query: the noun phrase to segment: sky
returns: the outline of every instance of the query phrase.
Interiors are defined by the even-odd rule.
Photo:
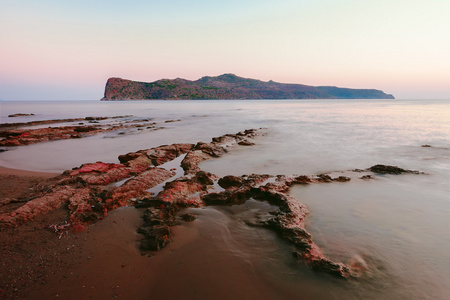
[[[242,77],[287,83],[298,83],[317,86],[334,86],[354,88],[375,88],[394,95],[398,99],[450,99],[450,0],[229,0],[225,1],[203,0],[130,0],[126,1],[106,0],[0,0],[0,100],[96,100],[102,98],[107,78],[114,77],[150,82],[163,78],[196,80],[204,76],[215,76],[226,73],[232,73]]]

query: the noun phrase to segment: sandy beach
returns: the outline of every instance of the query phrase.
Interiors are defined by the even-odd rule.
[[[1,247],[0,263],[1,267],[1,297],[8,299],[26,296],[30,290],[46,283],[48,277],[62,266],[68,263],[62,260],[65,245],[52,233],[43,228],[62,217],[66,212],[59,210],[16,228],[4,228],[0,231]],[[26,171],[0,167],[0,195],[1,211],[10,210],[22,205],[13,203],[6,205],[12,199],[27,199],[33,192],[34,187],[47,185],[57,174]]]

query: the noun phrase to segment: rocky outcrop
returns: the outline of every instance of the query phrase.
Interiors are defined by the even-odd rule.
[[[140,249],[144,251],[158,251],[163,248],[174,239],[170,228],[171,227],[177,224],[174,216],[173,207],[168,207],[160,207],[159,209],[153,208],[148,208],[145,212],[143,216],[144,225],[138,229],[138,233],[139,233],[146,237],[140,244]]]
[[[406,173],[416,174],[420,174],[420,172],[419,171],[409,170],[403,169],[396,166],[394,166],[378,164],[373,166],[368,169],[369,170],[375,173],[380,174],[392,174],[396,175]]]
[[[195,81],[191,81],[178,78],[173,80],[163,79],[153,82],[140,82],[117,78],[108,78],[106,85],[103,100],[132,100],[155,99],[182,99],[186,100],[195,99],[394,99],[394,97],[379,90],[371,89],[356,89],[342,88],[327,86],[320,86],[316,87],[299,84],[289,84],[273,82],[274,81],[265,82],[258,80],[239,77],[233,74],[224,74],[216,77],[203,77]]]
[[[0,123],[0,146],[21,146],[43,142],[67,139],[77,139],[105,132],[116,131],[120,134],[124,134],[128,132],[135,132],[145,130],[156,130],[164,128],[146,118],[141,120],[137,119],[132,121],[128,120],[128,116],[118,116],[114,117],[92,117],[68,119],[35,121],[23,123]],[[48,124],[57,124],[67,123],[71,124],[69,125],[42,128],[29,128],[31,126],[40,126]],[[112,122],[106,122],[100,123],[99,121],[109,120],[113,118]],[[21,128],[26,126],[27,128]]]
[[[309,211],[306,207],[297,200],[291,197],[284,192],[279,192],[271,186],[266,185],[261,187],[251,189],[250,195],[255,199],[268,202],[279,207],[279,212],[274,216],[253,224],[255,225],[262,226],[275,231],[280,237],[294,245],[295,249],[293,253],[296,257],[304,259],[308,263],[315,269],[339,276],[345,278],[352,276],[350,267],[342,263],[336,263],[326,257],[323,252],[313,241],[311,234],[305,228],[305,218]]]
[[[228,134],[220,137],[216,137],[212,138],[212,142],[208,143],[200,142],[196,144],[192,151],[188,153],[181,163],[181,167],[182,167],[186,174],[194,174],[201,170],[198,166],[200,163],[211,158],[216,158],[221,156],[227,152],[226,147],[232,146],[239,145],[240,142],[245,141],[249,138],[253,138],[256,134],[256,129],[251,129],[235,134]]]
[[[206,158],[216,157],[225,152],[225,147],[235,145],[243,139],[249,139],[256,135],[255,130],[250,130],[245,132],[216,138],[210,143],[164,145],[119,156],[120,164],[99,162],[84,164],[77,168],[66,171],[57,178],[57,182],[43,193],[38,194],[20,207],[12,211],[0,215],[0,225],[7,226],[16,226],[26,221],[53,210],[67,205],[69,212],[69,220],[74,224],[86,224],[102,218],[110,210],[126,205],[135,203],[139,199],[153,199],[151,194],[148,190],[166,181],[174,176],[175,172],[163,168],[164,163],[171,161],[181,155],[199,152],[204,154]],[[162,203],[167,202],[171,205],[182,206],[200,206],[200,198],[198,193],[207,190],[206,186],[212,185],[217,178],[215,175],[199,170],[197,161],[194,154],[191,159],[186,155],[184,162],[189,167],[185,170],[188,177],[180,178],[166,184],[166,189],[155,198]],[[193,168],[198,170],[193,173]]]
[[[342,175],[335,177],[329,174],[290,176],[282,175],[254,174],[238,176],[229,175],[221,178],[213,174],[200,170],[200,164],[203,160],[218,158],[237,147],[241,147],[240,142],[250,140],[263,133],[263,129],[257,130],[252,129],[234,134],[229,134],[214,138],[208,143],[165,145],[118,156],[120,164],[102,162],[88,163],[67,171],[55,179],[55,183],[44,190],[39,190],[36,195],[20,207],[0,214],[0,226],[15,226],[51,211],[63,207],[67,207],[68,218],[57,225],[48,226],[56,230],[60,237],[64,230],[80,230],[91,223],[102,219],[110,210],[127,205],[134,205],[144,209],[143,222],[138,231],[143,236],[140,247],[142,251],[157,251],[166,246],[175,238],[171,228],[182,221],[194,221],[197,216],[190,214],[182,214],[182,207],[200,207],[208,205],[240,205],[251,199],[267,202],[277,207],[275,211],[258,213],[253,221],[247,221],[247,225],[263,227],[276,232],[278,236],[292,245],[292,254],[301,261],[306,262],[313,269],[346,278],[360,275],[367,267],[353,262],[346,264],[334,261],[328,258],[314,241],[312,235],[306,230],[305,219],[309,212],[308,208],[296,199],[288,195],[292,185],[319,184],[330,184],[334,182],[346,182],[352,179]],[[376,174],[397,174],[418,172],[385,165],[377,165],[365,170],[353,170],[360,177],[362,172],[367,172],[359,180],[374,179]],[[182,155],[186,155],[180,163],[184,170],[184,174],[178,174],[164,165]],[[155,187],[159,189],[154,195],[150,190]]]
[[[172,160],[182,154],[189,152],[195,146],[192,144],[173,144],[171,145],[165,145],[150,149],[136,152],[129,153],[118,157],[121,163],[129,162],[135,164],[141,161],[143,162],[149,160],[154,166],[158,166]]]
[[[9,117],[21,117],[34,116],[34,114],[32,113],[17,113],[15,114],[11,114],[7,116]]]

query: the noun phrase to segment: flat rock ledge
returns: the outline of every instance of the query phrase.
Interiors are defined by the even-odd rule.
[[[120,135],[129,134],[134,134],[138,132],[158,130],[164,128],[161,123],[152,122],[152,119],[137,119],[132,116],[126,115],[127,116],[104,117],[91,117],[51,120],[33,121],[22,123],[0,123],[0,146],[11,147],[21,146],[51,141],[82,138],[102,133],[111,132],[116,132]],[[181,121],[179,120],[168,120],[163,123]],[[61,125],[57,126],[42,127],[51,124]]]
[[[59,232],[71,230],[76,231],[82,230],[91,223],[102,220],[109,211],[127,205],[133,205],[139,208],[145,208],[143,215],[143,225],[137,230],[143,237],[140,246],[141,252],[157,251],[168,245],[174,238],[171,228],[181,222],[195,221],[196,215],[182,213],[182,208],[212,205],[232,205],[241,204],[250,199],[267,202],[278,207],[277,211],[259,214],[255,220],[246,223],[250,226],[264,227],[275,232],[293,247],[292,254],[316,270],[346,278],[360,276],[364,270],[357,265],[335,262],[326,257],[321,249],[314,243],[312,235],[305,229],[305,218],[309,212],[307,207],[289,195],[290,188],[295,185],[335,182],[348,182],[352,178],[344,176],[332,177],[328,174],[294,176],[258,174],[219,177],[200,169],[200,163],[209,159],[217,158],[238,147],[248,147],[256,143],[248,141],[265,134],[265,129],[250,129],[234,134],[228,134],[214,138],[208,143],[164,145],[119,156],[120,164],[99,162],[84,164],[77,168],[66,171],[56,178],[55,183],[43,189],[37,190],[34,196],[21,206],[10,211],[4,206],[0,211],[0,227],[14,227],[53,210],[63,207],[68,208],[68,217],[59,223],[49,225],[49,229]],[[358,173],[363,172],[369,173],[359,179],[374,179],[374,174],[387,174],[420,173],[391,166],[377,165],[365,170],[353,170]],[[164,165],[178,157],[181,161],[180,165],[185,174],[178,174]],[[156,195],[150,191],[157,186],[163,186]]]

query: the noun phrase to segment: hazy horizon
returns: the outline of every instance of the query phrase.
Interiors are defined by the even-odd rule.
[[[400,99],[450,99],[450,39],[445,38],[450,30],[450,1],[444,0],[377,1],[363,0],[330,0],[306,1],[232,0],[225,3],[202,0],[185,2],[177,0],[166,3],[158,1],[63,1],[44,0],[40,2],[0,0],[0,66],[0,99],[5,101],[24,100],[97,100],[102,98],[107,78],[119,77],[137,81],[152,82],[163,78],[196,80],[202,77],[232,73],[244,78],[319,86],[334,86],[358,89],[379,89]]]

